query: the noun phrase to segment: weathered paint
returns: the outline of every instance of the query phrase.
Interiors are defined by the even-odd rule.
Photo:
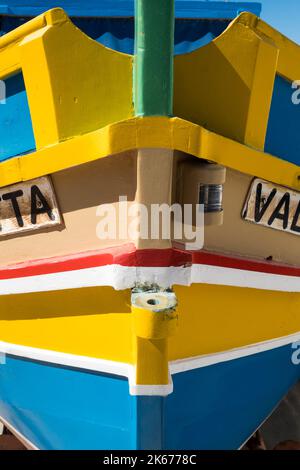
[[[277,186],[271,183],[256,178],[252,183],[242,215],[244,219],[267,227],[291,233],[295,235],[300,235],[300,227],[299,223],[300,217],[300,193],[294,191],[288,190],[288,188]]]
[[[145,338],[138,342],[139,352],[137,357],[135,347],[137,335],[133,333],[134,319],[131,311],[129,290],[117,291],[108,285],[107,271],[95,270],[96,266],[106,266],[113,253],[95,255],[79,256],[75,259],[55,259],[43,264],[39,260],[32,265],[26,263],[2,271],[0,284],[9,282],[11,288],[17,280],[23,287],[23,292],[0,295],[0,315],[1,341],[38,348],[132,364],[136,364],[136,356],[141,363],[148,360],[150,352],[175,360],[232,349],[295,334],[300,331],[299,307],[300,293],[283,291],[289,282],[294,280],[299,283],[299,268],[281,266],[268,262],[248,261],[200,252],[192,254],[168,250],[154,250],[134,252],[127,258],[125,251],[122,257],[119,250],[115,250],[117,258],[111,268],[117,273],[118,266],[127,264],[129,269],[121,272],[122,278],[129,278],[130,270],[141,278],[142,269],[149,272],[152,265],[157,280],[162,269],[170,283],[170,272],[176,271],[180,279],[173,277],[178,304],[177,310],[178,320],[174,336],[170,336],[167,341],[158,339],[156,353],[154,343]],[[191,286],[178,286],[183,269],[189,274],[189,264],[200,277],[195,277]],[[149,384],[149,374],[154,384],[161,383],[161,370],[148,367],[144,376]],[[137,332],[151,333],[153,326],[152,319],[144,316],[145,324],[139,325]],[[87,267],[94,268],[94,279],[98,286],[88,286],[84,283],[89,277],[86,272]],[[64,288],[62,284],[69,276],[74,280],[77,273],[80,284]],[[50,273],[54,288],[43,292],[43,285]],[[256,289],[247,284],[247,277],[259,279]],[[36,287],[35,291],[26,291],[27,283],[30,279]],[[268,289],[259,288],[267,278],[271,281]],[[278,290],[271,290],[277,279],[280,285]],[[212,269],[210,281],[204,277]],[[265,307],[265,314],[261,316],[261,304]],[[206,314],[199,316],[199,308]],[[242,304],[243,316],[239,313]],[[172,267],[172,271],[167,270],[168,265]],[[61,281],[56,277],[61,273]],[[223,271],[225,276],[219,278]]]
[[[135,76],[134,80],[135,86],[135,114],[140,116],[163,115],[172,115],[173,111],[173,64],[174,42],[174,0],[151,0],[151,2],[144,0],[136,0],[135,27]]]
[[[174,271],[190,275],[195,284],[174,287],[179,301],[178,313],[179,321],[174,337],[151,337],[157,322],[152,311],[148,316],[143,310],[141,324],[132,324],[137,312],[131,312],[128,289],[118,293],[110,286],[98,284],[108,281],[107,270],[101,277],[90,256],[79,255],[75,262],[83,263],[97,285],[87,286],[86,282],[91,279],[85,271],[73,269],[54,259],[47,264],[48,273],[42,272],[35,278],[29,265],[6,268],[1,284],[5,295],[0,296],[1,336],[6,342],[112,361],[116,361],[136,367],[138,385],[169,386],[167,374],[168,359],[174,361],[233,349],[265,342],[299,333],[299,277],[298,268],[251,262],[242,261],[220,258],[201,263],[202,252],[188,266],[181,262],[176,266],[166,263],[167,272],[159,262],[164,256],[159,252],[159,259],[151,274],[157,277],[161,267],[168,282]],[[11,369],[3,367],[0,372],[4,387],[19,393],[12,379],[27,376],[26,393],[6,401],[2,409],[19,423],[39,436],[42,447],[66,447],[74,445],[77,427],[67,419],[65,430],[60,436],[69,442],[54,441],[51,430],[58,428],[54,410],[81,411],[76,416],[82,432],[82,423],[87,423],[85,437],[104,435],[106,444],[111,436],[114,446],[150,446],[154,435],[161,445],[178,446],[186,444],[180,438],[184,432],[188,445],[196,443],[197,431],[203,423],[203,402],[213,410],[220,406],[216,419],[224,418],[225,431],[228,427],[228,409],[234,409],[239,437],[248,435],[265,416],[273,402],[282,397],[288,387],[299,375],[292,365],[290,351],[285,350],[283,356],[276,354],[265,361],[259,354],[259,361],[250,360],[248,381],[241,382],[245,362],[235,362],[231,370],[222,364],[195,378],[194,372],[184,373],[184,363],[178,373],[177,394],[165,416],[161,398],[156,402],[144,397],[131,408],[122,380],[117,377],[101,377],[84,371],[82,375],[69,368],[55,367],[36,361],[13,360],[8,356]],[[299,188],[298,167],[247,147],[244,143],[263,148],[265,118],[267,114],[268,96],[265,102],[261,129],[256,133],[254,127],[260,81],[269,84],[275,71],[276,47],[260,44],[251,28],[253,19],[243,16],[247,24],[246,29],[240,21],[239,27],[253,47],[248,57],[259,66],[255,73],[242,64],[238,72],[247,85],[246,97],[250,89],[249,109],[240,144],[178,118],[128,119],[114,125],[115,115],[93,127],[80,128],[80,120],[69,123],[59,111],[64,102],[52,104],[54,128],[50,126],[39,152],[3,164],[2,182],[15,179],[19,181],[62,169],[129,149],[151,148],[177,149],[195,156],[212,160],[240,171]],[[37,57],[49,60],[49,70],[57,66],[62,75],[67,71],[56,58],[61,56],[55,52],[65,37],[72,45],[76,34],[65,17],[56,11],[42,23],[41,29],[22,40],[22,48],[3,50],[2,60],[15,58],[23,50],[25,68],[30,61],[30,54],[43,50]],[[137,427],[132,433],[128,426],[128,416],[135,421],[138,408],[145,413],[141,418],[151,425],[144,431]],[[90,423],[91,408],[102,397],[101,418],[93,428]],[[258,417],[248,406],[246,420],[243,415],[245,396],[251,400],[255,410],[259,400],[264,404]],[[131,58],[116,55],[116,62],[125,66],[114,70],[130,74]],[[90,401],[80,408],[82,393],[72,396],[70,389],[81,390],[93,390]],[[47,77],[47,85],[55,97],[63,83],[52,81],[51,72]],[[272,66],[266,80],[262,79],[265,56]],[[34,423],[22,413],[22,409],[36,410]],[[219,440],[225,448],[230,442],[224,438],[224,430],[219,425]],[[64,90],[63,97],[72,98],[76,105],[77,96],[73,90]],[[114,423],[113,436],[106,432],[105,422]],[[283,386],[283,377],[279,380],[274,364],[286,373]],[[140,267],[134,263],[130,267],[135,281]],[[220,382],[225,388],[227,400],[220,400]],[[170,417],[169,428],[160,426],[164,417]],[[67,387],[57,398],[54,392],[63,384]],[[56,19],[63,34],[53,34]],[[120,268],[121,260],[112,265],[113,275]],[[216,442],[215,425],[209,431],[214,438],[207,443]],[[73,105],[67,100],[65,107],[72,116]],[[225,57],[235,56],[229,43]],[[13,277],[13,272],[21,269],[28,274]],[[286,284],[279,272],[288,270]],[[109,265],[110,256],[107,252],[103,268]],[[263,379],[255,381],[259,366]],[[34,269],[44,270],[40,261],[35,264]],[[127,93],[123,111],[131,101]],[[29,85],[28,94],[31,108],[33,103]],[[226,121],[219,120],[220,134]],[[233,433],[227,433],[226,438],[233,442]],[[128,281],[129,269],[121,279]],[[86,76],[79,75],[78,87]],[[76,282],[63,289],[64,282]],[[33,392],[46,402],[35,400]],[[52,35],[52,40],[44,50],[44,45]],[[156,255],[152,252],[146,255],[153,260]],[[41,289],[49,281],[48,292]],[[261,316],[261,305],[265,306],[265,315]],[[239,394],[242,384],[247,394]],[[74,74],[75,70],[74,61],[69,73]],[[36,122],[41,123],[42,108]],[[30,80],[29,68],[24,80]],[[15,61],[7,62],[13,70]],[[50,49],[54,59],[50,60],[48,54]],[[52,144],[67,139],[61,145]],[[199,401],[199,389],[204,395]],[[224,374],[231,379],[224,382]],[[181,427],[174,425],[174,417]],[[33,401],[24,403],[24,397]],[[49,436],[52,442],[44,442]],[[77,136],[81,131],[87,135]],[[41,379],[37,386],[37,375]],[[14,292],[4,291],[15,288]]]
[[[168,349],[168,338],[176,333],[178,316],[176,312],[176,308],[177,300],[174,292],[166,291],[161,289],[157,286],[145,283],[134,289],[131,299],[132,305],[133,327],[135,335],[134,341],[134,345],[136,384],[150,385],[159,383],[165,386],[169,384]]]
[[[58,206],[53,186],[49,177],[41,177],[41,178],[1,188],[0,193],[0,236],[12,235],[48,227],[53,227],[62,223],[62,218]]]

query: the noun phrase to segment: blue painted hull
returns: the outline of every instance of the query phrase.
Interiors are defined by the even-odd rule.
[[[166,405],[166,427],[165,432],[167,437],[165,443],[166,448],[213,449],[237,449],[244,443],[269,415],[291,387],[300,379],[300,367],[293,364],[291,359],[293,352],[290,345],[281,348],[192,371],[173,375],[174,393],[168,397]],[[180,423],[180,429],[176,429]]]
[[[174,392],[167,397],[130,396],[128,382],[125,378],[78,369],[53,365],[11,356],[6,356],[6,363],[0,366],[0,415],[25,437],[40,449],[237,449],[255,431],[286,393],[300,377],[300,366],[292,363],[293,350],[290,345],[258,354],[173,375]]]

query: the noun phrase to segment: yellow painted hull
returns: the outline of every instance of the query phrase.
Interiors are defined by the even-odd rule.
[[[110,287],[94,287],[80,289],[0,297],[0,315],[1,341],[78,355],[83,355],[134,364],[134,336],[130,305],[130,291],[116,291]],[[178,328],[175,335],[169,339],[168,361],[224,351],[295,334],[300,331],[299,307],[300,303],[300,293],[276,292],[225,286],[201,285],[192,285],[191,287],[175,286],[175,290],[178,300]]]
[[[87,435],[94,427],[104,441],[125,448],[143,448],[143,442],[155,444],[153,438],[137,436],[137,429],[143,421],[152,422],[151,437],[161,431],[160,442],[177,449],[186,442],[192,443],[197,430],[216,420],[222,424],[207,432],[225,447],[241,445],[240,436],[248,437],[276,403],[299,376],[300,306],[300,262],[299,239],[293,234],[247,223],[242,216],[242,209],[254,176],[293,190],[300,191],[299,165],[294,160],[271,155],[265,148],[274,84],[278,75],[289,81],[297,78],[300,60],[300,49],[250,13],[240,15],[219,38],[199,50],[178,56],[174,59],[174,116],[133,116],[133,57],[110,50],[90,39],[74,26],[62,10],[54,9],[0,38],[0,79],[22,72],[36,147],[24,155],[15,154],[0,163],[0,185],[1,189],[47,175],[51,178],[63,220],[60,226],[3,238],[0,259],[0,351],[7,366],[0,369],[0,384],[5,392],[0,407],[4,420],[14,415],[16,429],[20,429],[38,448],[74,448],[76,440],[67,427],[68,443],[54,433],[55,439],[49,441],[61,413],[66,426],[80,413],[75,431],[84,423]],[[153,204],[185,203],[179,167],[191,163],[197,167],[218,166],[224,187],[223,212],[216,223],[206,226],[203,249],[190,254],[183,239],[179,249],[171,236],[145,239],[140,235],[99,239],[96,228],[99,207],[109,204],[120,214],[122,206],[118,196],[126,197],[130,205],[141,204],[148,208]],[[136,307],[131,292],[138,286],[146,290],[155,285],[155,294],[167,297],[171,290],[179,305],[155,311],[155,307]],[[224,436],[232,413],[237,434],[229,445]],[[28,400],[24,405],[21,396],[12,395],[20,382]],[[203,181],[195,186],[196,200]],[[281,374],[279,381],[276,372],[277,365]],[[259,413],[253,413],[259,401]]]

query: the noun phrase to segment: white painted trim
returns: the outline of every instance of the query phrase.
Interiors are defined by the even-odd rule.
[[[220,363],[234,360],[268,351],[282,347],[300,340],[300,331],[299,333],[276,339],[258,343],[252,345],[217,353],[193,357],[172,361],[169,363],[170,373],[175,374],[192,370],[209,366]]]
[[[0,420],[3,424],[28,450],[40,450],[35,445],[22,434],[13,426],[6,420],[2,417],[0,415]]]
[[[61,290],[86,287],[111,286],[117,290],[121,290],[131,288],[137,283],[143,283],[145,282],[156,283],[164,287],[169,287],[174,284],[186,285],[190,285],[190,268],[178,267],[161,267],[157,268],[149,267],[130,267],[118,265],[108,265],[97,267],[48,274],[0,280],[0,295],[4,295]]]
[[[12,355],[49,363],[89,370],[121,376],[128,377],[133,373],[134,366],[126,363],[119,362],[96,358],[71,354],[54,351],[9,343],[0,341],[0,353]]]
[[[164,397],[170,395],[173,391],[173,383],[166,385],[134,385],[130,386],[130,395],[135,396],[160,396]]]
[[[89,370],[121,376],[128,378],[129,384],[129,391],[131,395],[138,396],[144,395],[149,396],[166,396],[173,392],[173,386],[172,375],[179,373],[210,366],[216,364],[230,361],[260,353],[294,343],[300,340],[300,331],[299,333],[280,338],[226,351],[205,355],[192,357],[168,362],[169,366],[170,376],[168,385],[142,385],[136,384],[136,377],[135,366],[130,364],[89,357],[76,355],[48,350],[13,344],[12,343],[0,342],[0,353],[4,354],[4,359],[6,354],[54,364]]]
[[[230,268],[209,265],[197,264],[187,267],[129,267],[114,264],[97,267],[40,275],[0,280],[0,295],[5,295],[52,291],[78,288],[102,286],[111,286],[117,290],[132,288],[136,283],[155,283],[163,287],[169,287],[173,285],[181,285],[188,286],[195,283],[219,285],[287,292],[300,292],[300,277]]]
[[[135,368],[134,366],[133,375],[129,377],[129,385],[130,395],[137,396],[167,396],[173,393],[173,382],[171,374],[169,372],[169,383],[165,385],[137,385],[135,382],[136,373],[135,375]]]
[[[196,264],[192,266],[192,283],[200,283],[231,286],[238,287],[251,288],[265,290],[288,292],[300,292],[300,277],[283,275],[279,274],[268,273],[223,267]]]
[[[135,377],[136,377],[135,366],[130,364],[102,359],[59,352],[8,343],[0,341],[0,354],[4,355],[2,363],[5,363],[5,354],[16,356],[52,364],[61,365],[81,369],[90,370],[98,372],[121,376],[128,378],[129,384],[129,391],[131,395],[141,395],[152,396],[154,395],[165,396],[173,392],[173,388],[172,379],[168,385],[142,385],[136,384]]]

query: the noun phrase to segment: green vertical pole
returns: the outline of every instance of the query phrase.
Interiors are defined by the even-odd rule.
[[[174,0],[135,0],[135,65],[134,80],[135,114],[141,116],[165,115],[166,116],[172,115],[173,109],[173,63],[174,41]]]

